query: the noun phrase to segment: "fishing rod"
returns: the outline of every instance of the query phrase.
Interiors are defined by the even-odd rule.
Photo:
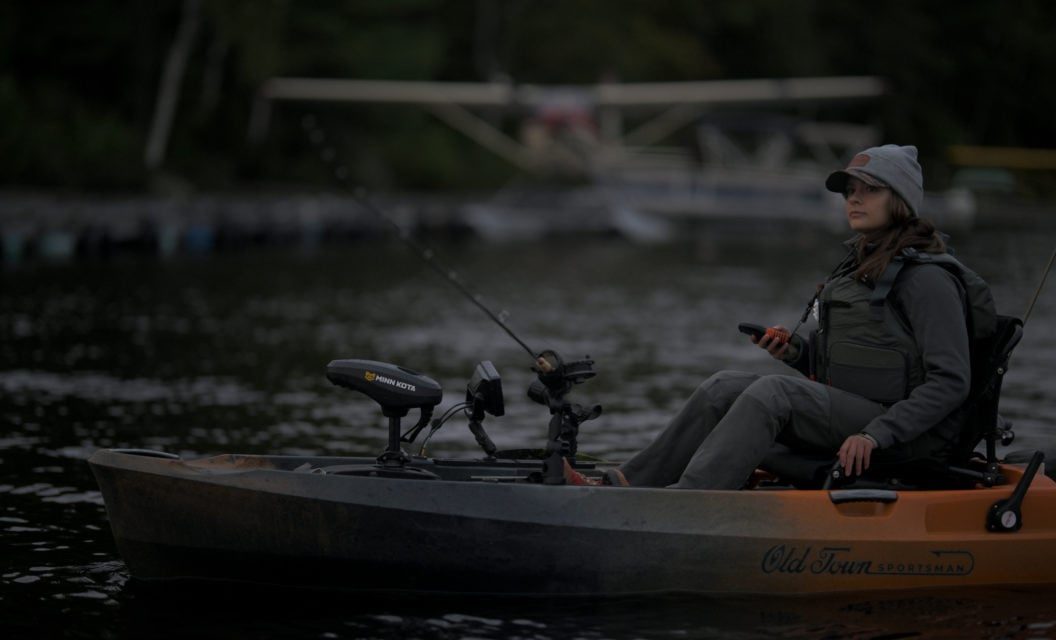
[[[453,286],[494,322],[531,356],[533,364],[537,364],[540,354],[532,349],[511,329],[506,320],[509,314],[505,309],[496,314],[484,303],[481,296],[473,292],[454,270],[446,267],[438,260],[433,250],[417,242],[399,223],[368,197],[364,188],[352,185],[349,181],[349,172],[346,166],[338,162],[336,150],[327,143],[326,134],[313,115],[306,115],[302,120],[302,125],[311,143],[316,147],[322,160],[330,167],[334,177],[347,191],[358,205],[375,215],[393,229],[398,238],[432,269]]]
[[[1038,299],[1042,291],[1048,276],[1056,259],[1056,247],[1054,247],[1053,252],[1045,268],[1042,273],[1041,279],[1027,308],[1022,321],[1024,326],[1025,326]]]
[[[310,113],[302,119],[302,125],[310,141],[318,150],[321,158],[341,185],[348,190],[355,202],[379,218],[395,231],[397,237],[431,268],[446,280],[483,312],[527,352],[532,360],[532,370],[537,373],[538,381],[529,386],[528,397],[534,401],[548,407],[551,415],[547,438],[546,457],[543,463],[542,482],[546,484],[565,484],[563,470],[566,458],[574,458],[577,451],[578,430],[581,423],[597,418],[603,410],[599,404],[584,409],[581,405],[571,403],[567,397],[573,387],[595,376],[594,362],[589,355],[580,360],[567,361],[551,349],[536,353],[507,325],[505,309],[496,315],[461,279],[455,271],[442,265],[437,259],[434,251],[415,241],[407,230],[367,197],[365,189],[350,185],[348,168],[338,162],[336,150],[327,143],[325,132]],[[481,445],[483,428],[477,421],[475,430],[471,421],[471,429]],[[412,439],[425,423],[423,412],[423,420],[403,437]],[[444,423],[439,420],[430,435]],[[483,439],[490,441],[484,433]]]

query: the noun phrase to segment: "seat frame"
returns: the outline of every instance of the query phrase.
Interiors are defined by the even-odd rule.
[[[860,478],[847,477],[832,456],[798,452],[782,444],[775,444],[760,465],[760,469],[778,477],[780,481],[802,489],[843,487],[853,485],[857,487],[904,489],[967,488],[980,484],[987,487],[1003,484],[1007,481],[1001,473],[997,450],[998,443],[1008,446],[1015,439],[1010,423],[1003,419],[998,412],[1002,383],[1013,351],[1023,337],[1023,322],[1015,317],[998,315],[996,330],[992,337],[974,342],[972,357],[972,383],[968,398],[960,409],[965,417],[965,426],[948,459],[924,459],[888,464],[875,464]],[[985,442],[985,455],[975,451],[981,442]]]

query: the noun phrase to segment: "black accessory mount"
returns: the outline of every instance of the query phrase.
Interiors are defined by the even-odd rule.
[[[466,401],[469,406],[469,428],[479,445],[485,453],[488,459],[494,459],[497,448],[484,429],[483,422],[486,413],[499,417],[504,415],[504,403],[500,377],[494,365],[489,361],[483,361],[477,365],[467,386]]]
[[[580,423],[599,417],[603,411],[601,405],[596,404],[586,409],[581,405],[569,402],[567,397],[573,387],[595,376],[594,361],[588,356],[581,360],[566,362],[554,351],[548,350],[541,353],[532,369],[537,373],[537,379],[528,388],[528,398],[549,408],[551,415],[548,431],[546,451],[542,472],[543,483],[551,485],[565,484],[563,467],[565,458],[574,460],[578,446],[577,440]]]

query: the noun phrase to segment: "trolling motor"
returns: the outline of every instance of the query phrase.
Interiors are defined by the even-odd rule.
[[[395,365],[367,360],[344,359],[331,361],[327,366],[326,377],[334,384],[363,393],[382,406],[382,414],[389,419],[387,449],[378,457],[376,465],[361,465],[361,468],[343,470],[344,475],[370,475],[387,477],[422,478],[436,478],[435,474],[421,469],[407,466],[408,458],[400,446],[400,420],[412,409],[420,409],[420,420],[412,429],[415,433],[429,423],[436,405],[440,403],[443,394],[442,389],[437,382],[421,373]]]
[[[538,403],[548,407],[552,416],[549,424],[547,445],[542,474],[543,484],[556,485],[565,484],[563,462],[565,458],[575,459],[579,426],[583,422],[597,418],[602,412],[602,407],[596,404],[587,409],[568,401],[567,396],[574,386],[595,376],[594,361],[587,356],[582,360],[566,362],[554,351],[548,350],[541,353],[533,369],[539,377],[528,388],[528,397]]]

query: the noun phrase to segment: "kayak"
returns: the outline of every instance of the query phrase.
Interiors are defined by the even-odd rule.
[[[651,592],[782,595],[974,586],[1056,584],[1056,483],[1033,465],[1001,464],[1005,484],[941,490],[809,489],[762,485],[741,491],[682,490],[603,486],[553,485],[538,481],[539,460],[407,458],[393,474],[373,458],[227,455],[188,460],[152,451],[98,450],[88,460],[101,490],[118,550],[135,579],[215,579],[362,589],[525,594],[621,594]],[[1005,528],[995,527],[989,514],[1017,493],[1021,499],[1015,521],[1004,513]],[[601,477],[596,464],[577,462],[577,469],[587,476]]]
[[[387,448],[378,458],[230,455],[185,460],[168,453],[143,450],[98,450],[88,461],[100,487],[117,547],[133,577],[144,579],[214,579],[379,590],[529,594],[619,594],[661,592],[783,595],[961,586],[1056,584],[1056,483],[1043,472],[1043,452],[1035,452],[1027,465],[999,463],[994,452],[997,427],[987,435],[987,459],[973,469],[946,467],[962,479],[956,486],[884,481],[870,486],[862,478],[834,485],[835,465],[820,489],[792,482],[798,464],[781,471],[778,459],[745,490],[697,490],[591,485],[604,476],[600,467],[577,456],[579,424],[599,417],[601,406],[585,407],[568,401],[572,388],[595,375],[590,358],[567,362],[551,351],[542,352],[528,398],[550,408],[551,420],[542,460],[497,451],[483,427],[484,416],[505,414],[500,376],[490,361],[479,363],[466,388],[466,400],[430,420],[443,392],[434,379],[404,367],[368,360],[333,360],[326,369],[331,383],[362,393],[378,403],[389,422]],[[431,425],[427,439],[461,408],[485,458],[447,459],[407,455],[401,447]],[[413,409],[421,412],[417,423],[404,433],[400,422]],[[581,476],[566,473],[572,464]]]

